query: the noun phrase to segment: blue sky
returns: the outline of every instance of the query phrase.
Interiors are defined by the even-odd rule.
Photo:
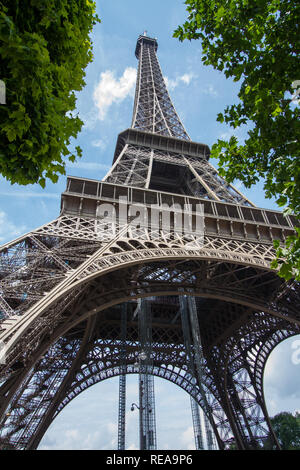
[[[95,25],[92,37],[94,48],[94,60],[86,70],[86,87],[78,94],[77,109],[85,124],[79,136],[72,144],[81,146],[84,155],[76,164],[68,163],[67,174],[101,180],[111,165],[118,133],[129,127],[131,123],[137,62],[134,54],[137,37],[146,30],[148,35],[158,39],[158,57],[175,107],[192,140],[211,145],[219,138],[231,135],[231,128],[216,121],[217,114],[230,104],[237,102],[238,84],[226,79],[224,75],[210,67],[204,67],[201,62],[201,47],[198,41],[181,43],[172,37],[174,29],[186,19],[184,1],[172,0],[110,0],[97,3],[98,14],[103,23]],[[117,428],[117,409],[118,379],[113,379],[93,387],[73,401],[59,416],[45,435],[39,448],[93,448],[116,448]],[[13,239],[54,219],[59,215],[60,197],[66,186],[66,176],[62,176],[56,185],[48,182],[44,191],[38,185],[26,186],[12,185],[0,177],[0,244]],[[189,398],[184,392],[162,380],[156,380],[157,395],[158,445],[162,448],[176,448],[187,449],[193,446]],[[283,410],[299,410],[300,386],[300,365],[291,359],[293,351],[292,346],[294,339],[287,342],[274,351],[268,364],[265,383],[268,404],[271,415]],[[137,412],[130,412],[130,403],[138,399],[136,378],[131,376],[128,380],[128,446],[133,449],[138,447]],[[239,182],[235,185],[257,206],[276,209],[274,201],[264,199],[262,183],[247,191]],[[236,135],[242,140],[246,137],[246,129],[240,129]]]

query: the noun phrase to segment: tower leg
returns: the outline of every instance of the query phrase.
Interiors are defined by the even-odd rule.
[[[199,406],[197,402],[195,401],[193,397],[190,397],[192,416],[194,432],[195,444],[196,450],[204,450],[203,436],[202,429],[200,413]]]
[[[188,298],[181,296],[180,299],[182,326],[187,357],[187,363],[188,371],[195,377],[200,393],[203,406],[203,410],[220,444],[222,443],[212,414],[212,410],[209,404],[207,394],[203,386],[203,375],[205,368],[203,361],[203,356],[197,311],[195,300],[192,296]]]
[[[125,450],[125,427],[126,405],[126,340],[127,318],[127,304],[122,305],[121,318],[121,352],[120,356],[121,362],[120,368],[119,385],[119,398],[118,421],[118,450]]]
[[[278,441],[273,431],[265,405],[262,390],[258,388],[259,374],[256,377],[253,372],[256,361],[256,348],[252,346],[252,339],[250,335],[249,341],[246,336],[242,345],[238,338],[230,337],[228,343],[224,343],[210,364],[213,375],[217,377],[218,391],[221,406],[226,414],[231,430],[231,442],[234,447],[240,450],[262,449],[266,437],[271,438],[275,448],[280,449]]]
[[[140,450],[152,450],[156,449],[156,431],[155,408],[154,385],[154,378],[151,374],[151,368],[153,360],[152,355],[152,331],[151,310],[151,306],[149,302],[145,300],[142,300],[139,315],[139,331],[141,350],[139,360],[140,360],[139,375],[139,401],[140,423]]]
[[[206,415],[204,414],[205,429],[206,433],[207,449],[209,450],[213,450],[215,446],[214,445],[214,439],[210,423]]]

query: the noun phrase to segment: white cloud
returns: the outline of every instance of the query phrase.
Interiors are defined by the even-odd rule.
[[[12,191],[14,192],[0,192],[0,196],[14,197],[25,198],[46,198],[55,199],[60,198],[61,195],[57,193],[33,192],[28,191],[24,192]]]
[[[139,450],[139,449],[135,444],[131,443],[126,449],[127,450]]]
[[[66,430],[65,437],[68,439],[73,440],[78,439],[80,435],[78,430],[76,429],[72,429],[70,430]]]
[[[233,131],[223,132],[218,136],[219,139],[224,140],[228,140],[234,135],[234,131],[232,130]]]
[[[105,150],[107,146],[107,143],[100,139],[96,140],[93,140],[91,143],[92,146],[98,148],[102,150]]]
[[[208,85],[203,88],[202,89],[202,93],[209,95],[213,97],[217,97],[218,95],[218,93],[213,86],[213,85],[209,84],[211,85]]]
[[[219,139],[224,140],[228,140],[233,136],[234,136],[242,143],[247,137],[247,129],[243,126],[241,126],[241,127],[233,129],[234,128],[229,128],[226,130],[220,133],[217,137]]]
[[[189,84],[194,76],[194,75],[190,73],[191,74],[184,74],[184,75],[180,77],[180,80],[184,82],[185,84],[189,85]]]
[[[273,416],[282,411],[289,411],[294,413],[297,408],[299,408],[300,388],[300,376],[299,371],[300,365],[293,362],[293,354],[296,350],[292,348],[293,342],[300,339],[300,335],[289,338],[277,346],[272,352],[267,361],[264,376],[264,390],[267,408],[271,416]]]
[[[196,76],[192,73],[187,73],[180,76],[175,78],[177,79],[169,79],[169,78],[165,76],[164,79],[168,90],[172,90],[182,83],[186,84],[184,85],[189,85],[194,77]]]
[[[7,215],[4,211],[0,211],[0,243],[2,243],[8,240],[12,240],[23,234],[26,230],[25,226],[17,226],[8,219]]]
[[[84,122],[82,131],[83,130],[91,130],[95,128],[98,118],[98,113],[96,108],[92,107],[90,111],[85,113],[86,112],[81,111],[80,114],[80,119]]]
[[[183,444],[187,450],[191,450],[195,449],[194,440],[194,431],[192,426],[190,426],[182,433],[181,438],[181,440]]]
[[[85,425],[81,425],[77,423],[76,428],[62,429],[64,428],[59,429],[58,434],[50,431],[41,444],[38,450],[50,450],[59,449],[70,450],[83,449],[81,450],[113,449],[117,449],[117,427],[112,423],[105,424],[96,429],[95,425],[93,429]],[[75,426],[74,422],[72,426]]]
[[[118,79],[115,78],[113,71],[109,70],[102,73],[99,82],[95,87],[93,96],[94,102],[98,110],[98,117],[100,120],[104,120],[110,106],[114,103],[120,103],[128,96],[133,94],[136,81],[136,69],[127,66],[122,76]]]
[[[94,170],[98,171],[105,170],[105,171],[110,169],[111,168],[109,165],[101,164],[103,163],[89,162],[84,162],[78,161],[80,162],[69,163],[68,162],[66,166],[69,168],[74,168],[86,170]]]

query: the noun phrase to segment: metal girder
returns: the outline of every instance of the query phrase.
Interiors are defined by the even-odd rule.
[[[125,450],[125,433],[126,401],[126,343],[127,321],[127,306],[126,302],[123,306],[121,314],[121,362],[119,382],[119,398],[118,421],[118,450]]]
[[[214,420],[212,407],[210,405],[208,398],[209,392],[204,388],[205,366],[206,366],[201,341],[196,303],[194,297],[180,297],[181,319],[186,351],[188,371],[192,374],[195,379],[202,398],[203,410],[207,420],[210,424],[218,438],[219,443],[221,444],[221,440]],[[194,404],[192,401],[192,410],[194,426],[195,439],[200,445],[202,438],[199,428],[199,418],[197,415]],[[208,447],[211,451],[211,445],[210,428],[206,425],[206,432],[208,440]]]
[[[138,357],[139,373],[139,409],[140,443],[140,450],[152,450],[156,449],[156,430],[155,409],[154,378],[151,372],[151,366],[153,362],[152,337],[152,323],[151,304],[143,299],[139,311],[138,316],[140,352]]]
[[[138,41],[139,47],[137,57],[139,61],[133,116],[131,128],[140,132],[128,131],[126,135],[120,135],[117,144],[113,167],[103,179],[108,182],[148,188],[155,187],[160,187],[165,191],[172,181],[170,188],[173,193],[177,192],[199,197],[205,197],[218,201],[224,201],[251,206],[255,206],[246,197],[220,177],[217,172],[207,161],[209,154],[209,147],[202,145],[202,153],[196,157],[191,156],[189,151],[194,143],[187,145],[191,140],[179,118],[168,93],[156,54],[158,44],[150,38],[140,36]],[[178,174],[179,165],[185,170],[184,177],[178,186]],[[183,149],[181,155],[170,151],[172,147],[176,149]],[[157,176],[161,176],[168,171],[167,178],[160,181]],[[183,146],[178,140],[184,141],[185,145]],[[155,138],[148,139],[151,133]],[[162,137],[158,144],[158,135]],[[185,153],[184,147],[188,148]]]
[[[110,377],[120,376],[119,393],[118,448],[125,449],[125,420],[126,374],[139,374],[141,426],[141,448],[156,449],[154,376],[165,378],[182,388],[190,395],[197,448],[208,447],[226,449],[234,443],[240,449],[261,448],[266,437],[271,437],[276,448],[280,447],[270,422],[263,395],[263,373],[265,364],[273,348],[286,338],[300,333],[300,306],[299,283],[281,280],[269,266],[274,256],[273,239],[285,240],[294,230],[295,220],[290,216],[284,217],[280,212],[257,208],[241,193],[223,180],[209,162],[209,146],[191,141],[177,114],[167,91],[156,55],[157,40],[140,35],[136,50],[139,63],[132,127],[119,135],[112,167],[103,181],[71,177],[62,196],[61,212],[58,218],[0,248],[0,340],[6,351],[5,364],[0,364],[0,448],[35,449],[51,423],[70,401],[92,385]],[[172,208],[172,204],[187,208],[181,215],[190,217],[194,224],[197,204],[204,205],[204,237],[189,237],[164,228],[161,222],[151,225],[151,205]],[[125,224],[120,212],[124,203],[144,205],[146,216],[138,226],[129,216]],[[99,213],[99,205],[110,203],[116,210],[115,222],[107,230],[107,221]],[[179,313],[182,304],[188,316],[182,323]],[[122,314],[121,304],[126,304],[127,322]],[[146,350],[146,361],[140,360],[141,349]],[[199,407],[205,412],[201,421]]]
[[[187,370],[190,375],[195,379],[196,375],[195,364],[193,357],[192,350],[192,339],[191,335],[187,304],[186,298],[182,297],[180,300],[180,309],[182,328],[184,340],[186,359]],[[190,399],[194,432],[195,446],[196,450],[203,450],[204,448],[202,426],[200,417],[200,413],[198,404],[191,395]]]
[[[133,114],[132,128],[135,128],[158,134],[174,136],[187,140],[189,137],[182,124],[177,114],[169,96],[156,55],[157,46],[154,41],[142,36],[138,39],[139,45],[139,55],[138,53],[139,62],[136,91],[136,96]]]
[[[104,320],[98,319],[93,333],[90,346],[80,360],[82,367],[77,368],[77,372],[68,390],[61,394],[61,400],[56,412],[52,419],[57,415],[57,411],[61,411],[68,402],[88,387],[100,381],[119,374],[122,352],[120,345],[120,322],[106,319],[107,327]],[[76,354],[78,346],[70,348],[71,340],[66,337],[62,343],[61,339],[52,351],[47,354],[35,369],[34,375],[45,379],[39,380],[32,377],[29,382],[36,388],[32,391],[39,401],[32,401],[28,391],[28,386],[22,383],[23,393],[19,392],[15,397],[15,402],[11,400],[12,415],[6,417],[6,424],[1,424],[2,436],[6,429],[16,429],[16,425],[25,427],[26,432],[22,440],[16,436],[11,437],[10,442],[22,447],[26,435],[36,432],[33,419],[27,424],[23,417],[15,414],[26,402],[29,415],[39,409],[39,414],[34,416],[40,419],[46,411],[47,396],[60,389],[59,382],[51,382],[47,375],[43,376],[42,370],[50,372],[54,378],[64,364],[72,363],[70,355]],[[187,374],[185,357],[181,354],[183,350],[180,344],[183,340],[178,337],[180,324],[173,324],[173,333],[167,334],[165,325],[160,319],[161,329],[157,331],[157,325],[153,332],[155,339],[153,346],[154,363],[148,372],[172,381],[183,388],[194,397],[202,408],[201,394],[197,388],[191,374]],[[136,320],[134,324],[128,325],[128,348],[126,373],[139,373],[139,368],[136,363],[140,348],[138,337],[138,325]],[[216,422],[216,423],[225,446],[232,435],[227,419],[222,412],[222,408],[215,398],[209,402]],[[211,397],[218,397],[218,393],[213,385],[213,380],[208,374],[207,365],[203,379],[206,387],[212,391]],[[253,405],[245,398],[242,404],[250,411]],[[113,311],[108,313],[108,319],[114,316]],[[20,405],[16,404],[21,400],[21,395],[25,393]],[[258,327],[256,336],[260,338],[260,332]],[[252,324],[252,336],[256,330]],[[166,364],[163,368],[154,364]],[[179,348],[173,347],[177,341]],[[101,342],[99,338],[99,331],[101,331]],[[232,347],[229,342],[228,351]],[[220,364],[219,371],[224,368]],[[153,323],[158,324],[155,318]],[[112,340],[115,335],[116,340]]]
[[[195,446],[196,450],[204,450],[203,434],[199,407],[198,403],[191,397],[190,398],[192,416],[194,432]]]

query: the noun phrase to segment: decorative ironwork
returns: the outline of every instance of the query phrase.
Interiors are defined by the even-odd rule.
[[[257,208],[241,193],[223,180],[209,162],[209,149],[207,145],[191,141],[175,110],[167,91],[156,55],[157,41],[144,35],[138,38],[136,52],[139,63],[132,127],[118,136],[113,165],[103,181],[72,177],[67,179],[66,191],[62,194],[61,211],[59,218],[0,247],[0,340],[5,348],[5,364],[0,364],[0,444],[2,448],[35,449],[51,423],[70,401],[93,384],[120,375],[118,449],[125,449],[125,374],[139,374],[149,398],[141,403],[140,410],[152,408],[151,422],[145,423],[141,412],[142,436],[148,435],[147,448],[156,448],[153,376],[161,377],[178,385],[191,396],[197,449],[204,448],[204,434],[207,448],[229,448],[233,443],[240,449],[260,448],[268,435],[279,449],[268,415],[263,394],[263,370],[270,353],[281,341],[300,332],[300,310],[299,287],[296,282],[284,282],[269,266],[274,255],[273,238],[283,240],[294,231],[295,220],[290,216],[285,217],[279,212]],[[176,208],[182,208],[181,217],[189,219],[191,228],[196,226],[198,204],[204,208],[204,233],[181,233],[175,226]],[[152,321],[150,344],[145,335],[148,327],[138,329],[143,303]],[[159,217],[152,213],[153,205],[159,211],[167,209],[171,222],[167,230]],[[131,205],[141,206],[144,216],[137,225],[127,209]],[[142,346],[151,345],[145,371],[139,361]],[[105,204],[110,204],[115,213],[109,225],[102,210]],[[201,421],[198,406],[205,413]]]

